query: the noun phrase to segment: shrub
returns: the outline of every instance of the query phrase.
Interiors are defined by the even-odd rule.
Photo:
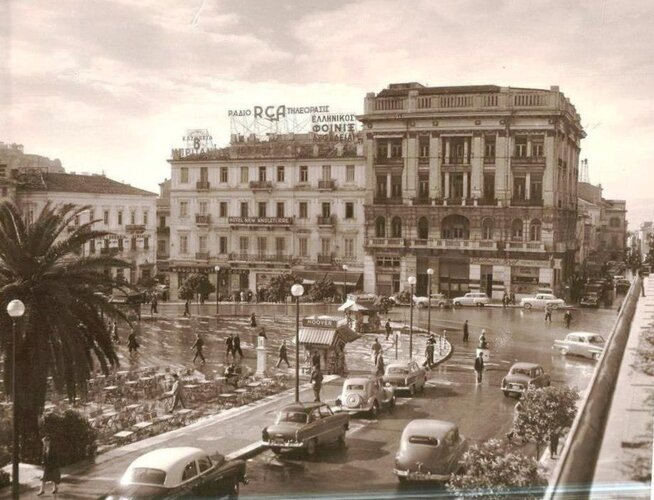
[[[52,413],[45,416],[43,423],[42,431],[43,435],[49,435],[51,439],[52,445],[60,461],[60,466],[68,465],[95,456],[97,451],[97,434],[96,430],[92,428],[88,420],[79,413],[73,410],[67,410],[62,414]]]
[[[11,478],[10,474],[7,473],[2,470],[0,470],[0,489],[1,489],[10,485],[11,483]]]

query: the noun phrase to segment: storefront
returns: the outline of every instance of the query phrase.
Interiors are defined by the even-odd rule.
[[[299,344],[304,347],[304,365],[303,369],[305,373],[310,372],[312,356],[316,351],[320,357],[320,363],[322,371],[327,374],[345,375],[347,369],[344,349],[346,344],[359,338],[358,334],[348,327],[346,319],[332,316],[316,315],[303,318],[301,327],[299,331]]]
[[[511,266],[511,283],[510,292],[514,293],[517,295],[528,295],[537,293],[539,286],[539,277],[540,267],[515,266]]]

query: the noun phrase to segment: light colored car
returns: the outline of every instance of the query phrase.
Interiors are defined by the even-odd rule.
[[[345,380],[343,384],[342,392],[336,400],[336,405],[339,411],[351,413],[368,412],[374,417],[378,415],[381,409],[385,407],[390,411],[395,407],[396,400],[393,387],[384,385],[381,377],[353,377]]]
[[[545,387],[550,386],[551,382],[550,377],[543,369],[540,365],[528,362],[518,362],[513,365],[506,376],[502,379],[501,387],[505,396],[514,395],[520,396],[529,387]]]
[[[424,390],[427,378],[426,372],[425,368],[421,367],[415,360],[401,362],[394,362],[386,366],[383,382],[389,384],[394,387],[396,391],[408,391],[412,395],[419,391]]]
[[[489,303],[490,303],[490,299],[485,293],[477,292],[470,292],[461,297],[457,297],[452,300],[453,306],[457,307],[462,306],[476,306],[481,307]]]
[[[599,308],[600,304],[600,297],[598,293],[594,292],[590,292],[585,294],[580,301],[580,307],[588,307]]]
[[[417,307],[426,308],[430,302],[432,307],[447,308],[452,307],[452,300],[448,298],[442,293],[432,293],[430,299],[425,296],[414,296],[414,303]]]
[[[245,473],[246,465],[244,460],[227,460],[220,454],[209,456],[203,449],[192,447],[176,447],[174,448],[161,448],[142,455],[131,463],[123,475],[117,488],[103,498],[108,500],[129,499],[168,499],[196,497],[201,498],[219,498],[224,497],[235,498],[239,495],[240,483],[248,483]]]
[[[400,482],[413,481],[447,481],[453,473],[457,473],[461,467],[460,462],[467,448],[467,443],[465,439],[459,432],[458,426],[454,423],[431,419],[417,419],[408,423],[402,434],[399,449],[395,457],[395,465],[393,471]]]
[[[520,306],[526,309],[537,308],[545,308],[549,306],[553,309],[557,309],[565,306],[565,302],[551,294],[540,293],[532,297],[526,297],[520,300]]]
[[[589,332],[572,332],[567,334],[564,340],[555,340],[553,348],[558,350],[565,355],[569,354],[574,355],[581,356],[597,360],[599,359],[604,349],[605,341],[600,335]]]

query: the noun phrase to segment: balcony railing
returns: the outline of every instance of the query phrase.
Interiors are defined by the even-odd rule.
[[[425,196],[423,197],[414,197],[412,201],[413,205],[429,205],[431,204],[431,200],[429,197]]]
[[[402,165],[405,159],[401,156],[395,156],[391,157],[385,156],[376,156],[374,162],[377,165]]]
[[[196,190],[201,191],[206,191],[210,189],[210,182],[208,181],[198,181],[196,184]]]
[[[335,189],[335,181],[333,180],[319,180],[318,183],[318,189],[321,190],[331,190]]]
[[[545,156],[527,156],[513,155],[511,158],[511,162],[514,166],[522,164],[527,165],[538,165],[545,166],[546,160]]]
[[[246,262],[276,262],[287,263],[292,261],[293,257],[288,255],[280,254],[246,253],[229,253],[229,261]]]
[[[210,223],[210,214],[196,214],[196,224],[199,225],[206,225]]]
[[[161,226],[157,227],[157,234],[160,235],[169,235],[170,233],[170,227],[164,227]]]
[[[209,260],[210,256],[209,252],[196,252],[195,255],[195,259],[198,260]]]
[[[372,247],[386,247],[401,248],[405,246],[405,240],[402,238],[380,238],[369,238],[367,246]]]
[[[318,226],[331,226],[335,225],[335,216],[331,215],[332,216],[318,216],[317,219]]]
[[[402,198],[400,197],[375,197],[373,201],[374,204],[383,205],[401,205],[402,203]]]
[[[443,161],[443,165],[445,166],[460,165],[469,165],[470,163],[470,159],[469,157],[461,156],[452,156],[448,159],[449,158],[444,158]]]
[[[110,248],[100,248],[100,255],[107,256],[114,256],[118,254],[121,250],[120,248],[112,247]]]
[[[144,224],[130,224],[125,226],[126,231],[129,233],[133,233],[135,232],[140,233],[145,231],[146,227]]]
[[[412,246],[419,248],[424,241],[427,241],[427,247],[437,249],[477,250],[497,250],[497,242],[490,240],[451,239],[432,238],[428,240],[414,240],[414,244]]]
[[[543,200],[541,199],[520,199],[512,198],[511,201],[511,205],[514,206],[542,206],[543,204]]]
[[[169,253],[167,252],[157,252],[156,255],[157,260],[161,260],[168,259],[169,257]]]
[[[512,241],[508,241],[506,244],[506,250],[518,251],[541,252],[545,252],[545,247],[544,243],[540,242],[534,242]]]
[[[255,190],[272,190],[273,186],[273,185],[272,181],[250,181],[249,184],[250,189]]]
[[[483,198],[479,198],[477,202],[479,206],[497,206],[498,202],[497,198],[484,197]]]
[[[317,262],[320,264],[332,264],[334,259],[332,255],[330,254],[318,254],[317,257]]]

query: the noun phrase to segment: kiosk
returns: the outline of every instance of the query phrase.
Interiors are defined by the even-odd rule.
[[[304,373],[310,373],[312,366],[312,356],[318,352],[321,370],[326,374],[332,374],[343,375],[347,372],[344,348],[346,344],[359,338],[358,334],[347,325],[347,319],[338,317],[321,315],[316,315],[303,318],[299,333],[299,344],[304,347],[305,364],[302,368]]]

